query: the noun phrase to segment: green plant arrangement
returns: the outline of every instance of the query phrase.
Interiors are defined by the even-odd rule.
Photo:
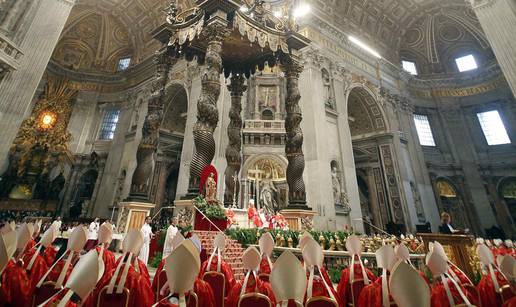
[[[232,228],[227,230],[226,229],[226,234],[231,238],[237,241],[245,247],[258,244],[258,241],[262,234],[266,232],[270,232],[274,239],[280,238],[284,238],[284,247],[288,246],[288,241],[291,237],[293,247],[297,247],[299,243],[299,237],[303,231],[284,230],[272,229],[274,230],[264,229],[248,229]],[[337,231],[339,232],[321,231],[308,231],[317,242],[322,235],[325,241],[325,247],[329,248],[331,238],[339,238],[343,243],[347,237],[352,234],[351,232]]]
[[[215,220],[225,220],[227,219],[225,211],[221,206],[208,204],[202,195],[198,195],[194,200],[196,206],[207,218]]]
[[[158,267],[162,260],[162,256],[163,256],[161,252],[156,252],[154,257],[150,260],[149,265],[149,266],[154,268],[158,268]]]

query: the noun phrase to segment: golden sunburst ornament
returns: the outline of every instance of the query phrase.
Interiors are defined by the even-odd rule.
[[[41,130],[45,130],[52,129],[57,121],[57,114],[53,112],[49,111],[44,111],[39,115],[38,120],[38,126]]]

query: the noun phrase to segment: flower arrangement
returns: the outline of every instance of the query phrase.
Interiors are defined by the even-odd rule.
[[[207,218],[215,220],[225,220],[227,219],[225,211],[220,205],[214,204],[208,204],[204,197],[202,195],[198,195],[194,200],[196,206]]]

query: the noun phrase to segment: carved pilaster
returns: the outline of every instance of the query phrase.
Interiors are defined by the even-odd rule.
[[[222,60],[221,56],[222,48],[222,42],[227,34],[227,28],[218,24],[214,24],[204,30],[204,38],[208,43],[206,52],[205,67],[201,82],[201,93],[197,105],[197,121],[194,126],[193,131],[195,150],[190,167],[190,186],[189,190],[190,194],[194,194],[198,193],[200,175],[203,169],[207,166],[211,164],[215,153],[215,141],[213,135],[214,131],[217,126],[219,118],[219,113],[216,105],[220,94],[220,75],[222,72]]]
[[[232,204],[234,199],[238,201],[238,194],[240,190],[239,179],[235,180],[240,170],[242,161],[241,152],[242,119],[241,114],[242,109],[241,102],[243,93],[248,87],[244,85],[245,79],[241,74],[231,76],[231,84],[227,86],[231,94],[231,107],[229,114],[230,122],[227,129],[229,143],[226,149],[226,154],[227,165],[225,173],[225,179],[226,189],[224,197],[224,203],[228,206]]]
[[[302,113],[299,105],[300,95],[298,84],[299,76],[302,71],[302,67],[297,60],[290,57],[283,59],[282,64],[285,72],[287,84],[286,109],[285,127],[286,129],[286,145],[285,150],[288,161],[287,173],[286,175],[289,188],[289,208],[307,208],[306,203],[306,197],[305,186],[303,178],[303,174],[305,166],[305,161],[302,149],[303,141],[303,135],[300,124],[302,120]]]
[[[163,115],[163,98],[165,94],[165,87],[168,77],[168,73],[172,65],[172,58],[166,54],[166,48],[156,53],[155,59],[156,67],[156,76],[151,85],[152,94],[148,103],[148,112],[145,118],[142,130],[142,137],[136,154],[137,164],[132,180],[130,198],[142,201],[149,201],[150,193],[150,185],[152,182],[152,174],[154,173],[155,159],[159,138],[159,129]]]

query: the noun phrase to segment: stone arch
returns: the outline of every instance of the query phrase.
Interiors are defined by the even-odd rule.
[[[509,177],[505,177],[499,180],[497,187],[497,191],[500,198],[506,206],[514,222],[516,219],[516,176],[511,176]]]
[[[461,189],[457,185],[452,178],[442,176],[436,178],[434,187],[437,200],[438,208],[439,213],[448,212],[452,218],[452,225],[455,227],[460,229],[471,228],[471,222],[469,221],[467,213],[464,206],[464,198]]]
[[[352,136],[363,135],[368,135],[382,133],[389,131],[387,117],[385,116],[383,108],[378,101],[377,95],[366,86],[359,84],[353,84],[347,92],[346,102],[347,104],[347,114],[350,119],[350,131]]]
[[[161,124],[161,129],[167,130],[171,132],[178,132],[184,134],[185,131],[189,100],[188,99],[188,93],[185,87],[181,84],[177,82],[173,82],[166,88],[164,100],[163,116]]]

